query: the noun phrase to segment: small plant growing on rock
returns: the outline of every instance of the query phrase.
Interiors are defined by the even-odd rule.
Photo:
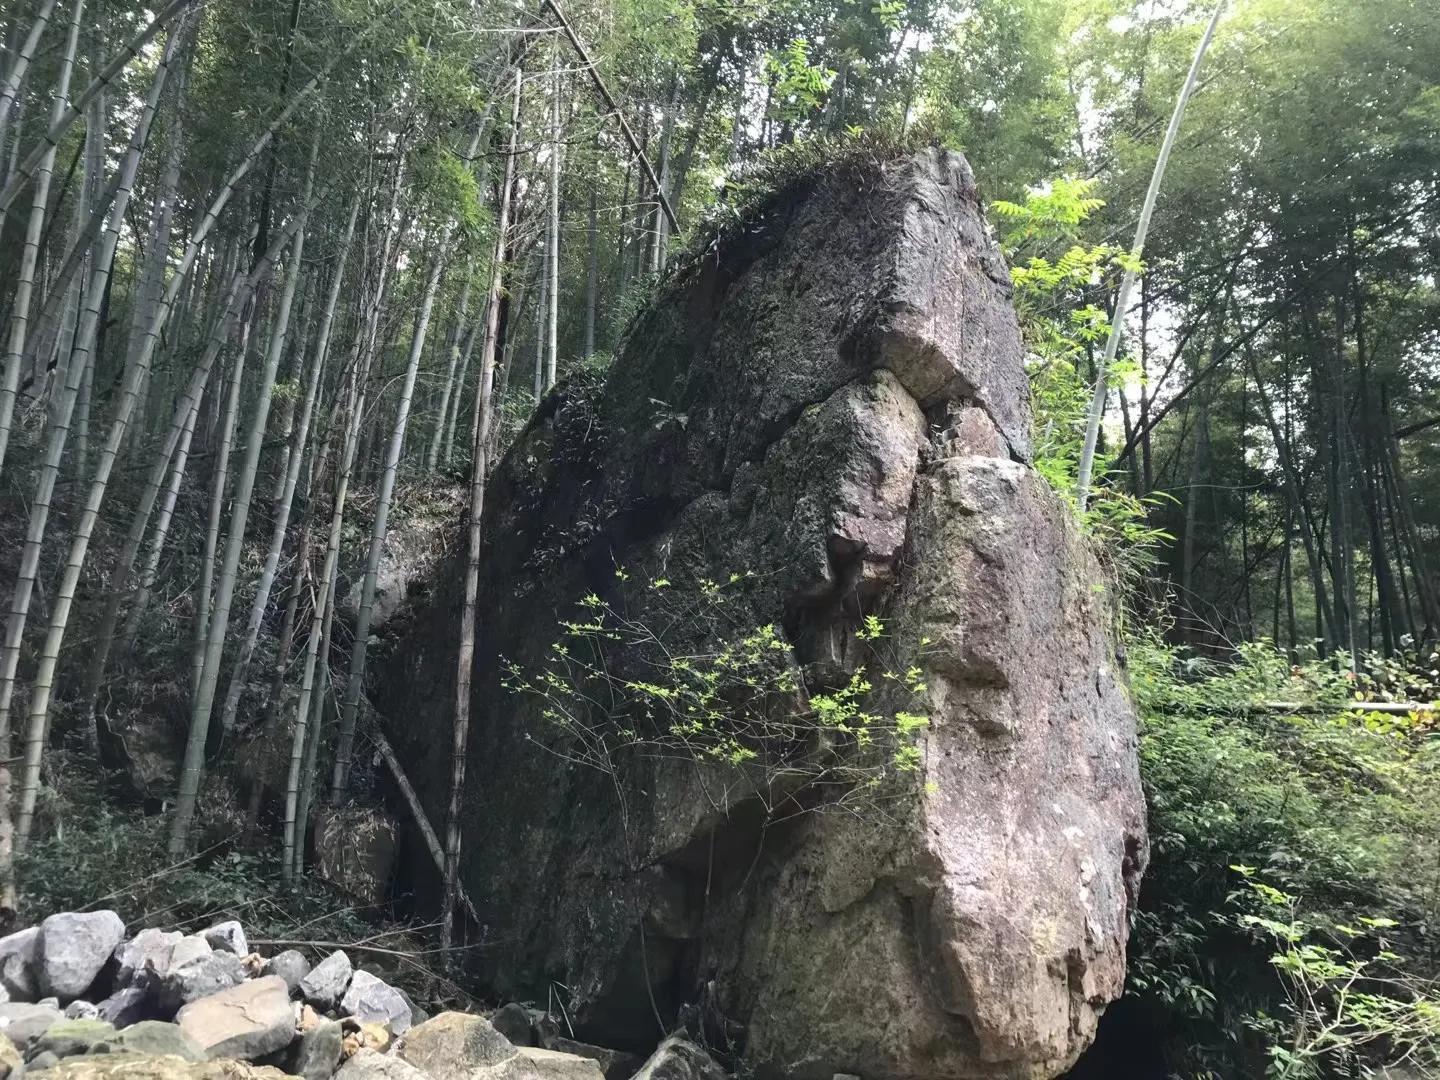
[[[846,672],[808,673],[798,664],[790,642],[775,624],[748,626],[736,623],[730,602],[752,575],[734,574],[724,583],[706,579],[683,591],[661,576],[647,584],[647,617],[630,616],[620,606],[593,593],[581,598],[576,617],[561,623],[562,633],[543,662],[529,670],[508,662],[506,687],[539,703],[539,714],[561,739],[537,739],[547,750],[614,776],[626,760],[671,759],[741,771],[773,816],[835,807],[854,812],[873,809],[907,788],[903,781],[915,777],[923,760],[922,736],[930,721],[921,703],[927,687],[920,666],[884,662],[887,635],[879,617],[866,616],[855,635],[870,660]]]

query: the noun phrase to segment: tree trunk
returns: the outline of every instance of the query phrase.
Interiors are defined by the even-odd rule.
[[[451,779],[447,813],[441,920],[441,947],[448,950],[453,939],[453,916],[459,891],[460,817],[468,743],[478,599],[478,586],[484,494],[488,470],[487,454],[490,394],[493,383],[500,303],[506,261],[507,237],[519,123],[521,73],[517,68],[512,108],[510,138],[497,215],[496,235],[477,393],[481,423],[472,450],[467,556],[462,617],[457,654],[457,672]]]

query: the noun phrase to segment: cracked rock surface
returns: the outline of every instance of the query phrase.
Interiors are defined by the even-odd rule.
[[[848,165],[795,188],[678,274],[634,323],[604,381],[571,380],[546,400],[493,474],[487,500],[467,795],[463,877],[490,940],[471,959],[495,997],[538,1000],[563,983],[577,1038],[627,1049],[653,1046],[656,1012],[735,1046],[759,1076],[883,1080],[1056,1077],[1089,1045],[1101,1010],[1122,991],[1128,920],[1147,854],[1134,713],[1115,665],[1098,571],[1064,507],[1030,466],[1027,388],[1007,272],[986,230],[970,169],[959,155],[933,149],[894,161]],[[665,622],[678,653],[701,631],[676,615],[703,585],[745,575],[727,610],[736,627],[777,626],[807,687],[831,686],[876,658],[856,632],[872,614],[923,676],[927,726],[918,775],[881,814],[774,813],[775,801],[731,770],[685,761],[634,761],[614,778],[567,762],[537,703],[505,691],[504,663],[540,664],[581,598],[592,592],[639,622]],[[372,694],[433,823],[444,821],[463,552],[438,570],[430,597],[372,674]],[[662,603],[647,583],[669,580]]]

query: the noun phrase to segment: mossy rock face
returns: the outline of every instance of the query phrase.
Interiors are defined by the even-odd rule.
[[[109,1044],[115,1039],[117,1032],[113,1024],[98,1019],[63,1019],[53,1024],[34,1043],[31,1052],[31,1057],[47,1051],[61,1058],[90,1053],[98,1046]]]
[[[461,870],[487,939],[466,958],[490,998],[543,1002],[560,983],[577,1040],[648,1051],[660,1016],[695,1016],[712,1045],[744,1045],[744,1067],[803,1080],[1056,1076],[1074,1062],[1122,985],[1128,918],[1147,855],[1133,713],[1113,668],[1104,606],[1088,585],[1098,574],[1059,501],[1030,466],[1028,387],[1007,269],[987,231],[970,168],[959,155],[933,149],[855,154],[833,168],[804,160],[683,263],[635,318],[603,382],[566,383],[545,399],[491,476],[486,497]],[[885,661],[865,632],[877,618],[904,671],[917,668],[927,725],[914,770],[889,789],[883,813],[820,812],[839,791],[721,759],[623,752],[628,732],[649,718],[587,705],[623,747],[611,770],[584,767],[584,735],[547,717],[547,700],[508,691],[510,666],[544,671],[582,610],[612,612],[659,633],[670,658],[714,654],[717,620],[699,619],[709,584],[742,580],[726,601],[726,633],[771,632],[796,678],[777,712],[798,719],[816,696]],[[447,817],[456,637],[464,580],[463,551],[436,573],[431,598],[369,680],[373,699],[431,821]],[[665,671],[639,646],[610,668],[634,683]],[[794,743],[824,743],[811,710]]]

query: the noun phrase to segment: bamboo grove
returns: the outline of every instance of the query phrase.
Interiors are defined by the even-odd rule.
[[[31,839],[53,747],[81,747],[112,767],[123,751],[123,713],[153,706],[161,683],[184,738],[167,813],[172,854],[190,851],[210,769],[248,742],[282,743],[288,773],[276,832],[286,875],[302,875],[312,807],[348,799],[363,726],[365,673],[386,534],[409,500],[462,489],[469,557],[457,677],[451,816],[429,845],[455,898],[470,656],[485,615],[475,587],[486,474],[510,436],[557,380],[603,368],[634,306],[699,223],[743,201],[759,153],[877,130],[942,140],[969,153],[987,197],[1016,205],[1047,190],[1084,190],[1094,203],[1006,241],[1018,266],[1127,244],[1142,213],[1150,233],[1120,347],[1103,348],[1117,282],[1101,272],[1059,279],[1033,323],[1037,424],[1073,491],[1096,383],[1096,489],[1129,495],[1176,539],[1133,601],[1140,616],[1209,649],[1268,636],[1294,653],[1400,652],[1440,632],[1440,453],[1435,273],[1440,256],[1440,17],[1422,0],[1242,0],[1220,19],[1156,201],[1142,208],[1167,120],[1215,4],[1034,0],[544,0],[179,0],[140,8],[117,0],[6,0],[0,87],[0,473],[8,596],[0,675],[0,875],[14,907],[13,855]]]

